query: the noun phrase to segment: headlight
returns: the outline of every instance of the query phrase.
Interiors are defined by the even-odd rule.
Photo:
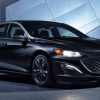
[[[81,54],[78,52],[70,51],[66,50],[54,49],[54,52],[58,55],[60,55],[68,57],[81,57]]]
[[[63,51],[63,56],[72,57],[80,57],[82,55],[78,52],[70,51]]]

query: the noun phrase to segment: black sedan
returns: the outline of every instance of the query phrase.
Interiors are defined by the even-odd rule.
[[[44,21],[11,21],[3,23],[0,26],[0,72],[9,73],[19,75],[30,75],[32,76],[35,83],[39,86],[46,86],[50,85],[54,82],[85,82],[100,81],[100,40],[98,40],[90,38],[79,31],[68,25],[61,23],[52,22]]]

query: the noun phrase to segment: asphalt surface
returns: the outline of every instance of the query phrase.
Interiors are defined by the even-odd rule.
[[[0,79],[1,80],[0,83],[0,100],[100,100],[100,84],[95,83],[83,84],[70,85],[68,84],[55,84],[54,86],[47,88],[42,88],[35,85],[31,79],[27,78],[23,78],[21,79],[4,77]]]

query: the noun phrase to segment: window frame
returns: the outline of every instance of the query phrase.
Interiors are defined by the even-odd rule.
[[[57,28],[58,27],[60,27],[69,31],[78,36],[80,37],[78,38],[87,38],[89,37],[78,30],[76,29],[75,28],[63,23],[58,24],[57,22],[55,25],[55,26],[59,36],[60,36],[60,34]]]
[[[12,39],[14,38],[8,36],[11,35],[11,30],[10,30],[13,24],[14,25],[19,26],[24,33],[24,37],[25,36],[25,32],[23,28],[19,25],[16,23],[9,23],[9,26],[7,34],[7,39]]]
[[[64,37],[73,38],[78,38],[76,37],[80,38],[80,36],[74,32],[66,28],[57,26],[58,27],[56,27],[58,32],[59,32],[60,37],[62,38],[63,36],[60,31],[61,30],[65,30],[66,32],[70,32],[72,34],[74,35],[72,36],[70,35],[68,36],[68,33],[66,33],[67,35]]]
[[[5,32],[5,37],[0,37],[0,39],[6,39],[7,37],[7,33],[9,25],[8,23],[2,23],[4,24],[0,24],[0,27],[4,25],[5,27],[4,34]]]

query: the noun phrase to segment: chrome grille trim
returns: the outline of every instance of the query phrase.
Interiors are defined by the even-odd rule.
[[[100,58],[93,58],[89,59],[90,58],[86,59],[82,59],[81,62],[82,64],[89,72],[94,73],[100,74]]]

